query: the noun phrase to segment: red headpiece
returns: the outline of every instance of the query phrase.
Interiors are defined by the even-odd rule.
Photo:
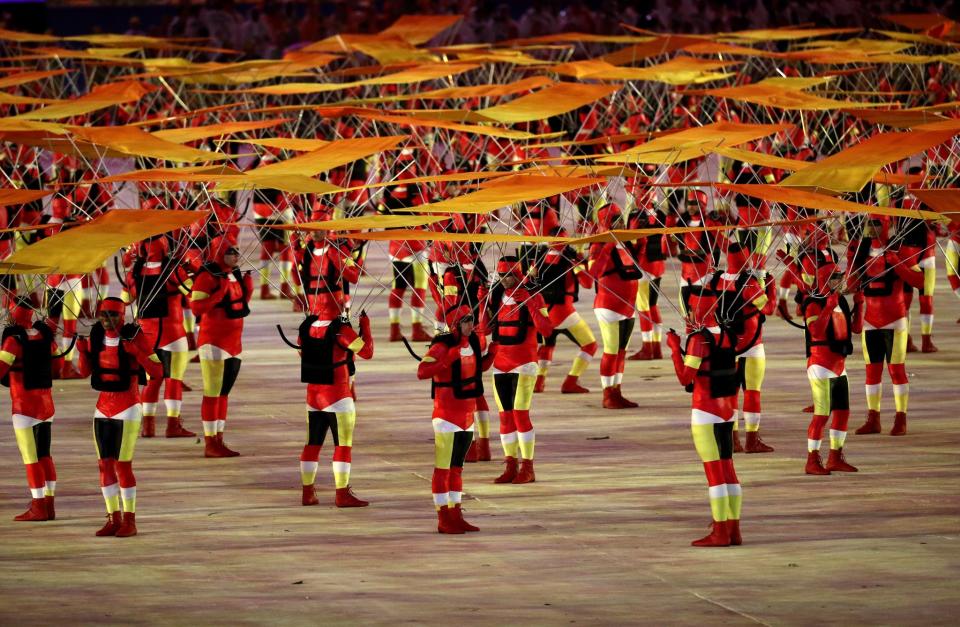
[[[498,261],[496,269],[498,275],[502,277],[512,274],[519,279],[523,279],[523,274],[521,264],[519,260],[516,256],[511,255],[501,257]]]

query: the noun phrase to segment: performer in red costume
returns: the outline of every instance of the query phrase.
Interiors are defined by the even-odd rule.
[[[98,312],[99,322],[92,327],[89,338],[81,338],[78,343],[81,371],[84,376],[91,376],[91,387],[100,392],[94,415],[93,432],[99,460],[100,483],[107,510],[107,522],[95,535],[127,537],[138,534],[135,521],[136,501],[136,482],[132,469],[132,461],[142,415],[139,387],[143,371],[153,378],[161,378],[163,374],[162,364],[137,324],[124,324],[124,303],[120,298],[106,298],[101,302]]]
[[[191,291],[191,309],[199,316],[203,316],[198,339],[198,349],[203,380],[203,396],[201,406],[201,417],[204,431],[205,457],[233,457],[240,454],[224,445],[223,436],[227,416],[228,396],[237,378],[241,364],[243,320],[250,312],[249,304],[254,286],[250,273],[243,274],[238,270],[239,258],[238,250],[223,237],[211,240],[208,260],[197,274]]]
[[[299,255],[298,267],[301,284],[307,300],[308,311],[318,311],[332,304],[338,313],[348,306],[348,297],[345,291],[345,283],[355,283],[359,280],[361,268],[354,258],[349,242],[341,238],[328,238],[320,231],[313,233],[306,241]]]
[[[0,383],[10,388],[12,418],[16,442],[26,469],[28,485],[31,493],[31,504],[27,511],[15,517],[14,521],[42,521],[55,519],[54,503],[56,480],[56,469],[51,454],[52,424],[55,414],[51,391],[52,385],[52,363],[58,349],[53,330],[43,320],[33,321],[33,310],[29,301],[17,298],[12,309],[12,323],[4,329],[0,357]]]
[[[600,368],[601,381],[603,388],[603,407],[609,409],[636,408],[637,404],[623,397],[621,387],[627,350],[636,319],[636,306],[638,281],[643,274],[627,244],[616,242],[598,242],[593,245],[590,253],[591,263],[589,271],[597,283],[597,288],[593,306],[600,329],[603,346]],[[597,221],[604,230],[614,228],[614,222],[620,218],[620,209],[613,204],[600,210]]]
[[[446,313],[445,323],[450,332],[438,334],[418,367],[417,378],[432,380],[431,395],[434,401],[432,420],[435,439],[435,465],[432,478],[432,494],[438,517],[438,533],[459,534],[480,530],[464,520],[461,507],[463,463],[473,437],[476,399],[483,396],[482,373],[491,367],[497,352],[497,343],[491,344],[486,354],[482,353],[481,340],[474,332],[474,318],[470,307],[460,306]]]
[[[736,241],[728,245],[726,272],[714,272],[709,282],[710,288],[718,299],[717,317],[722,326],[735,338],[737,355],[738,377],[743,393],[742,412],[747,433],[745,447],[741,448],[738,435],[738,415],[733,420],[735,452],[758,453],[773,452],[774,448],[763,442],[759,433],[761,414],[761,388],[765,374],[765,351],[762,333],[765,316],[773,312],[774,302],[774,281],[770,275],[757,273],[748,265],[753,252]]]
[[[816,277],[811,293],[800,306],[805,323],[805,337],[807,361],[807,373],[814,401],[813,417],[808,428],[808,456],[804,472],[813,475],[826,475],[832,472],[857,472],[856,468],[845,461],[844,451],[849,415],[849,387],[845,364],[846,357],[853,352],[852,334],[862,332],[862,316],[863,294],[855,292],[853,311],[839,290],[844,278],[834,260],[825,260],[818,265],[809,260],[805,271]],[[820,452],[823,429],[831,416],[830,451],[826,466],[822,463]]]
[[[155,437],[155,419],[161,384],[164,384],[164,402],[167,415],[166,438],[193,437],[197,434],[183,428],[181,414],[184,375],[189,358],[182,303],[190,281],[188,274],[181,264],[174,262],[170,255],[169,241],[163,235],[144,241],[138,248],[136,257],[126,279],[126,288],[122,296],[125,302],[137,301],[137,318],[145,335],[163,364],[164,374],[163,379],[149,379],[142,392],[143,404],[142,437]]]
[[[393,342],[401,340],[400,319],[404,296],[408,287],[411,291],[411,320],[412,324],[411,339],[415,341],[428,341],[432,338],[423,328],[427,282],[429,274],[428,248],[429,242],[421,240],[391,240],[389,244],[389,255],[392,266],[393,278],[388,299],[388,312],[390,327],[389,341]]]
[[[359,318],[360,336],[356,333],[335,302],[317,299],[312,302],[310,315],[300,324],[298,339],[301,355],[301,381],[307,383],[306,401],[307,409],[307,440],[300,457],[302,488],[302,506],[319,505],[314,486],[319,464],[319,455],[328,429],[334,442],[332,466],[335,483],[335,506],[340,507],[366,507],[369,503],[356,497],[350,486],[351,456],[356,415],[356,409],[351,386],[351,378],[354,372],[354,355],[366,360],[373,357],[374,345],[368,316],[362,311]]]
[[[665,262],[669,254],[668,240],[666,236],[657,234],[640,238],[636,241],[637,262],[641,270],[641,275],[638,281],[637,302],[638,317],[641,331],[642,347],[638,352],[630,356],[629,360],[662,360],[662,318],[658,303],[661,282],[666,267]],[[675,225],[675,218],[667,216],[662,210],[651,206],[632,217],[628,227],[632,229],[669,227]]]
[[[901,240],[899,250],[901,258],[908,267],[918,266],[923,274],[923,282],[918,295],[920,314],[921,342],[921,351],[925,353],[937,352],[938,348],[933,344],[932,337],[934,314],[934,292],[936,281],[936,258],[937,234],[936,225],[927,220],[900,217],[897,230]],[[913,301],[914,289],[910,284],[905,284],[905,303],[908,314],[908,353],[917,351],[909,334],[909,311]],[[914,198],[908,198],[903,201],[903,209],[920,209],[919,203]]]
[[[735,338],[720,329],[715,316],[716,302],[708,289],[699,286],[689,290],[687,309],[689,326],[686,347],[682,350],[680,337],[672,330],[667,334],[667,344],[671,349],[674,368],[680,383],[692,392],[691,429],[695,446],[703,464],[707,479],[712,516],[712,529],[709,535],[693,542],[693,546],[716,547],[742,544],[740,521],[742,490],[733,465],[733,422],[738,384],[736,370]]]
[[[505,471],[495,479],[495,483],[527,483],[535,481],[534,465],[535,433],[530,417],[530,411],[537,372],[537,333],[547,337],[554,332],[542,296],[529,293],[522,273],[520,260],[515,256],[504,256],[497,263],[498,282],[488,291],[485,287],[479,294],[480,301],[487,301],[481,312],[481,327],[485,332],[492,333],[493,341],[500,346],[493,363],[493,379],[495,396],[500,414],[500,432],[506,467]],[[520,459],[518,470],[518,450]]]
[[[867,421],[855,431],[858,435],[881,433],[880,412],[883,365],[887,363],[893,385],[895,409],[895,420],[889,435],[906,435],[909,383],[905,368],[908,329],[906,304],[904,296],[904,283],[918,289],[923,287],[923,273],[918,266],[908,267],[898,252],[884,248],[891,239],[890,220],[883,217],[872,222],[876,234],[873,238],[865,260],[858,260],[855,268],[861,272],[860,284],[865,301],[863,332],[861,336],[866,370],[865,388],[868,408]]]

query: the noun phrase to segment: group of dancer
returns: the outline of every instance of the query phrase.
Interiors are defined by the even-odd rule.
[[[857,472],[844,455],[850,407],[845,361],[853,351],[853,334],[861,334],[866,371],[867,418],[856,434],[880,433],[881,374],[886,363],[893,381],[895,414],[891,435],[906,435],[908,387],[904,364],[909,344],[909,307],[913,289],[920,291],[923,350],[932,353],[932,301],[938,224],[874,214],[845,222],[843,232],[830,232],[827,222],[797,221],[789,244],[776,252],[785,267],[779,282],[766,269],[768,249],[758,231],[735,216],[706,211],[702,192],[692,192],[663,204],[639,202],[630,213],[611,203],[585,218],[600,233],[622,226],[692,226],[679,235],[646,235],[621,242],[614,236],[578,248],[567,241],[521,245],[514,254],[502,254],[489,274],[477,243],[404,241],[390,242],[389,341],[406,341],[399,320],[406,289],[412,290],[412,340],[431,343],[419,361],[416,377],[431,381],[436,462],[431,485],[440,533],[457,534],[478,530],[462,518],[463,464],[490,460],[490,430],[483,373],[492,370],[491,386],[499,413],[504,469],[495,483],[534,483],[535,430],[530,416],[534,395],[544,391],[558,337],[569,337],[579,349],[559,391],[564,394],[588,394],[580,379],[599,347],[590,326],[575,309],[582,289],[594,288],[593,310],[600,329],[602,408],[613,410],[637,408],[621,391],[626,360],[661,360],[664,336],[680,384],[692,393],[691,429],[707,476],[713,527],[695,546],[740,545],[741,488],[733,465],[734,452],[768,453],[774,450],[760,438],[761,390],[765,367],[763,327],[774,312],[803,330],[813,402],[805,473]],[[168,437],[191,437],[180,416],[189,351],[195,344],[203,381],[200,413],[206,458],[238,457],[224,441],[229,396],[241,369],[243,328],[255,289],[251,271],[240,271],[239,227],[223,217],[235,210],[221,202],[196,226],[139,242],[121,255],[122,296],[97,298],[96,320],[86,337],[57,332],[53,301],[68,309],[61,290],[10,295],[10,323],[3,332],[0,373],[10,389],[15,434],[26,468],[32,501],[18,521],[54,520],[56,469],[51,454],[54,378],[87,378],[98,393],[93,426],[107,520],[97,536],[135,536],[136,482],[131,465],[138,434],[153,438],[160,388],[164,387]],[[321,449],[330,432],[336,507],[368,506],[350,487],[351,453],[357,415],[354,386],[355,358],[372,359],[374,342],[369,316],[360,311],[357,331],[351,321],[351,293],[365,271],[363,248],[347,234],[318,230],[293,239],[261,221],[257,227],[263,258],[276,254],[296,269],[296,288],[280,290],[306,316],[290,346],[298,351],[306,394],[307,436],[300,458],[303,506],[320,504],[315,485]],[[663,334],[662,279],[671,256],[679,261],[680,295],[676,302],[685,323],[685,343],[675,331]],[[525,208],[518,216],[518,229],[532,236],[566,236],[554,199],[549,205]],[[447,218],[455,231],[482,232],[484,223],[457,215]],[[427,293],[435,300],[434,336],[425,331]],[[635,321],[640,320],[642,349],[627,357]],[[821,440],[829,420],[829,456],[823,463]],[[795,286],[797,323],[785,301]],[[39,297],[44,297],[50,318],[37,317]],[[744,419],[746,443],[738,437],[739,415]],[[727,226],[718,230],[696,229],[710,223]],[[260,289],[263,300],[276,298],[269,290]],[[330,216],[313,212],[314,221]]]

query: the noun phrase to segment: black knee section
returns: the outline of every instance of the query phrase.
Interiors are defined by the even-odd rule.
[[[830,390],[831,398],[830,411],[841,410],[849,410],[849,386],[848,379],[846,375],[830,379]]]
[[[237,379],[241,365],[241,359],[235,357],[231,357],[224,360],[224,368],[220,396],[228,396]]]
[[[547,347],[553,348],[556,346],[560,331],[555,329],[548,337],[544,337],[538,334],[538,338],[540,338],[540,343]]]
[[[464,464],[465,458],[473,438],[473,431],[461,431],[454,434],[453,448],[451,458],[451,467],[457,467],[462,468]]]
[[[47,309],[49,318],[60,318],[62,317],[65,293],[61,290],[57,289],[47,289]]]
[[[328,429],[332,431],[332,437],[336,446],[338,440],[337,431],[337,421],[335,412],[315,411],[308,412],[308,445],[322,446]]]
[[[870,363],[878,363],[889,362],[892,355],[893,347],[893,330],[887,329],[871,329],[864,331],[866,348]]]
[[[746,380],[745,376],[746,362],[746,357],[741,357],[737,359],[737,380],[739,388],[746,391]]]
[[[101,459],[119,459],[122,444],[123,426],[123,421],[104,418],[94,418],[94,434]]]
[[[719,452],[720,459],[732,459],[733,453],[733,420],[714,424],[714,433]]]
[[[50,456],[51,443],[52,437],[52,423],[45,421],[32,427],[36,449],[37,459]]]
[[[164,378],[169,378],[171,375],[171,367],[172,355],[169,351],[162,349],[155,349],[154,352],[158,357],[163,368],[163,374]]]
[[[659,293],[661,282],[661,278],[659,277],[651,280],[651,287],[649,291],[649,304],[651,308],[658,306],[659,297]]]
[[[513,373],[494,374],[494,383],[496,392],[504,411],[512,411],[514,408],[514,403],[519,380],[519,374]]]
[[[635,326],[636,318],[631,316],[631,318],[619,321],[618,325],[619,327],[619,335],[618,350],[622,351],[626,349]]]
[[[393,280],[392,287],[395,289],[414,289],[415,280],[413,263],[400,261],[395,261],[392,263],[393,273]]]

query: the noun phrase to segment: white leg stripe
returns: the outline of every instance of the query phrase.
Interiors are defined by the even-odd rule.
[[[341,474],[349,473],[351,468],[351,463],[347,462],[334,461],[332,464],[332,469],[334,473]]]
[[[505,444],[511,444],[517,442],[518,437],[517,432],[511,432],[509,433],[501,433],[500,436],[501,442]]]
[[[710,486],[708,489],[710,499],[725,498],[728,494],[727,483],[715,486]]]
[[[742,496],[742,489],[740,484],[726,484],[728,496]]]
[[[524,442],[532,442],[535,438],[535,430],[531,429],[530,431],[524,432],[518,432],[518,437],[519,441]]]

